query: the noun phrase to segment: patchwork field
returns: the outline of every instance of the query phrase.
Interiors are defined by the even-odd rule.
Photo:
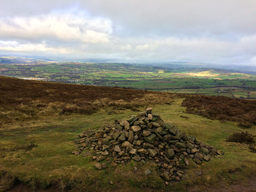
[[[225,96],[236,98],[240,98],[255,99],[256,85],[256,75],[233,71],[210,69],[197,68],[167,67],[159,67],[153,66],[121,64],[101,63],[44,63],[42,64],[38,63],[34,64],[32,63],[12,64],[0,63],[0,75],[15,77],[23,79],[41,80],[88,85],[119,87],[125,87],[146,90],[163,91],[175,93],[191,93],[208,95]]]

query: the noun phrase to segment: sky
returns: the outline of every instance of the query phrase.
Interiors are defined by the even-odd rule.
[[[256,0],[250,0],[0,0],[0,54],[52,57],[75,59],[103,59],[121,62],[144,63],[183,62],[226,65],[256,66]]]

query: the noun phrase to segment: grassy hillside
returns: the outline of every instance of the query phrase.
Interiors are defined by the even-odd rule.
[[[32,81],[27,81],[10,78],[0,77],[0,109],[1,114],[0,139],[0,191],[8,188],[13,191],[120,191],[224,191],[232,188],[236,191],[253,191],[255,188],[256,154],[249,151],[247,144],[225,142],[226,138],[236,132],[245,131],[232,119],[223,119],[219,120],[210,115],[206,116],[197,112],[200,107],[194,107],[195,111],[188,111],[183,102],[185,98],[188,106],[190,96],[116,88],[73,85]],[[98,129],[111,123],[116,119],[126,119],[131,115],[136,115],[139,111],[143,111],[148,106],[152,106],[155,114],[160,114],[164,121],[175,124],[181,131],[196,137],[201,141],[222,150],[225,154],[199,166],[191,161],[184,178],[181,182],[165,185],[158,175],[152,162],[141,163],[133,162],[124,165],[120,165],[102,170],[96,170],[90,154],[86,150],[80,155],[71,154],[76,148],[75,140],[80,133],[88,129]],[[206,99],[202,98],[194,103],[201,103],[209,107],[209,98],[216,102],[219,97],[210,97]],[[245,130],[256,136],[256,128],[253,123],[251,128]],[[240,99],[225,103],[234,107],[234,102],[240,102]],[[152,172],[148,175],[144,174],[147,169]],[[255,115],[256,108],[250,112]]]

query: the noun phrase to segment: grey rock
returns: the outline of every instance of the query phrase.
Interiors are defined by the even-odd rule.
[[[175,154],[174,150],[173,149],[169,149],[168,148],[167,153],[168,158],[173,158]]]
[[[137,126],[132,126],[131,128],[133,132],[137,132],[141,130],[141,127]]]
[[[148,120],[150,120],[150,122],[153,118],[152,114],[148,114],[147,118],[148,116]]]
[[[138,146],[140,146],[142,143],[142,141],[140,140],[138,140],[134,143]]]
[[[175,126],[168,124],[166,124],[166,129],[168,129],[169,133],[175,136],[177,134],[177,130]]]
[[[125,133],[123,133],[119,136],[118,140],[121,141],[125,141],[126,139]]]
[[[142,136],[143,135],[145,137],[149,136],[151,133],[151,132],[147,130],[143,130]]]
[[[153,113],[152,112],[152,108],[150,107],[146,109],[146,113],[149,114]]]
[[[107,151],[105,151],[101,153],[103,156],[108,156],[109,154],[109,152]]]
[[[133,116],[127,120],[130,124],[131,125],[139,118],[135,116]]]
[[[152,123],[153,127],[160,127],[160,124],[156,122],[154,122]]]
[[[169,181],[170,179],[168,171],[164,171],[161,175],[161,176],[165,181]]]
[[[131,158],[135,161],[141,161],[141,157],[136,155],[137,156],[135,156]]]
[[[129,142],[127,141],[125,141],[122,143],[122,147],[130,149],[131,147],[132,149],[132,144]]]
[[[120,135],[121,134],[120,131],[115,131],[117,132],[114,132],[112,136],[115,141]]]
[[[137,150],[139,152],[137,153],[147,154],[148,153],[146,149],[142,148]]]
[[[191,148],[191,153],[193,154],[199,151],[197,148],[193,148],[192,150]]]
[[[122,120],[120,123],[120,125],[124,127],[125,130],[129,130],[130,126],[129,122],[126,120]]]
[[[151,170],[150,169],[146,169],[144,172],[144,173],[146,176],[151,174]]]
[[[128,152],[133,155],[136,154],[137,150],[133,148]]]
[[[165,133],[162,127],[158,127],[155,131],[157,133],[161,135],[164,135]]]
[[[122,152],[121,151],[120,147],[118,146],[120,145],[115,145],[114,147],[114,151],[118,153]]]
[[[186,148],[185,144],[181,142],[177,142],[175,146],[179,149]]]
[[[156,135],[155,134],[151,134],[150,136],[144,138],[144,140],[150,143],[153,143],[155,140],[156,139]]]
[[[99,170],[103,169],[102,168],[102,164],[98,162],[96,163],[95,163],[94,167]]]
[[[203,160],[207,161],[208,162],[211,158],[211,156],[209,155],[204,155]]]
[[[209,150],[207,148],[203,147],[202,146],[201,151],[202,153],[207,154],[209,153]]]
[[[154,145],[153,145],[149,143],[143,143],[143,147],[146,148],[154,148]]]
[[[157,151],[153,149],[148,149],[148,151],[150,155],[150,156],[155,157],[157,155]]]
[[[128,140],[131,144],[132,143],[134,138],[134,134],[133,131],[130,130],[128,134]]]
[[[198,152],[195,154],[195,158],[200,159],[198,160],[203,160],[204,156],[204,155]]]

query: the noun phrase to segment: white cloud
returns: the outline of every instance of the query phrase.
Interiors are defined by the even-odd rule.
[[[15,41],[0,41],[0,50],[2,51],[19,52],[24,52],[37,53],[44,52],[42,53],[61,54],[70,54],[71,52],[71,51],[65,48],[57,48],[49,47],[44,43],[37,43],[39,44],[31,43],[26,43],[22,44]]]
[[[91,18],[87,17],[83,14],[48,14],[44,15],[27,17],[4,17],[0,18],[0,37],[12,39],[13,38],[40,41],[49,39],[53,40],[68,41],[80,41],[86,43],[105,43],[109,41],[109,37],[112,32],[112,24],[110,20],[101,18]]]

